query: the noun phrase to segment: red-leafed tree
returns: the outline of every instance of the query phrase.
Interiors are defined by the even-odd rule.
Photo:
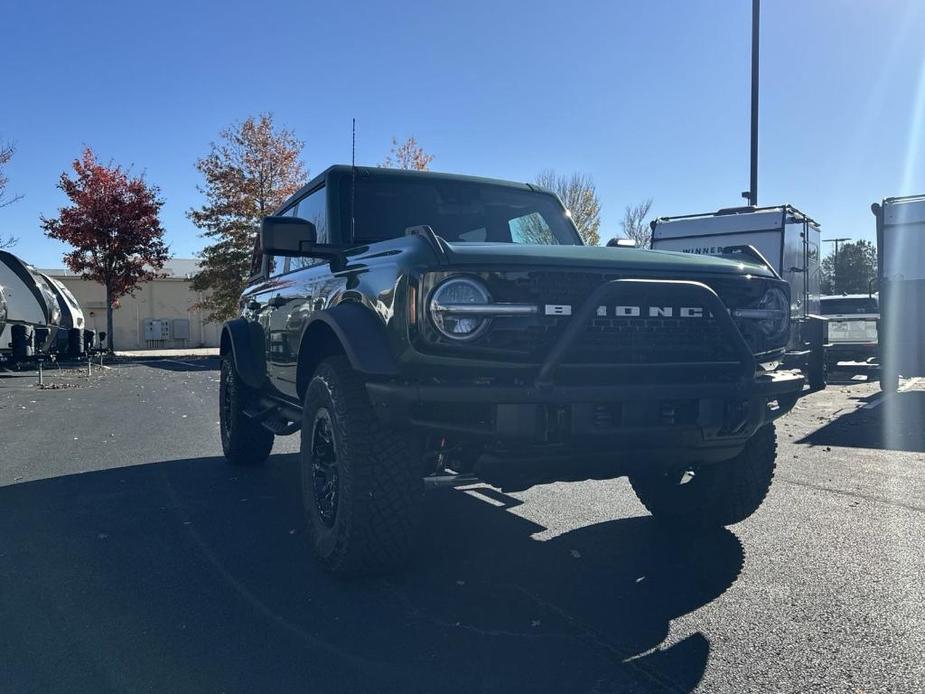
[[[42,226],[47,236],[70,244],[74,249],[64,255],[64,261],[71,270],[86,279],[98,281],[105,286],[106,294],[109,349],[113,351],[113,304],[119,297],[133,293],[138,284],[161,276],[161,270],[169,257],[169,250],[163,239],[164,231],[159,220],[159,212],[163,204],[157,187],[147,184],[142,177],[133,177],[119,165],[101,165],[90,148],[85,148],[81,158],[73,162],[74,177],[69,176],[67,170],[61,174],[58,185],[71,201],[71,206],[60,208],[57,218],[41,218]]]

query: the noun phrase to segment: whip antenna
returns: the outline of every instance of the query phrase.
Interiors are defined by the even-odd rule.
[[[356,119],[352,118],[352,151],[351,164],[352,170],[351,193],[350,225],[351,227],[351,242],[355,242],[355,210],[356,188],[356,171],[355,156],[356,134]]]

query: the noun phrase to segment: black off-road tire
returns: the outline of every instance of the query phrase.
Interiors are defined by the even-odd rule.
[[[312,547],[323,566],[332,573],[344,576],[380,574],[397,568],[406,562],[416,545],[424,493],[420,459],[414,455],[411,436],[407,431],[392,429],[381,423],[373,411],[361,376],[353,370],[345,356],[332,356],[320,364],[306,390],[301,433],[302,493]],[[326,441],[333,440],[333,455]]]
[[[680,471],[642,473],[630,476],[629,480],[638,498],[654,517],[671,523],[702,528],[724,526],[740,522],[755,512],[766,497],[774,475],[776,452],[776,435],[774,425],[768,424],[759,429],[748,442],[742,452],[732,460],[695,467],[693,479],[682,485]]]
[[[220,414],[220,434],[224,454],[227,461],[237,465],[257,465],[262,463],[269,457],[274,441],[274,434],[244,413],[245,408],[253,402],[255,394],[241,379],[230,356],[224,356],[221,361],[219,406]]]

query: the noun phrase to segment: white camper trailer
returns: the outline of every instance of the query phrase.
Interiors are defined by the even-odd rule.
[[[813,219],[790,205],[770,207],[749,207],[726,209],[712,213],[658,218],[651,223],[653,249],[712,255],[725,255],[737,247],[751,246],[759,252],[773,269],[790,285],[792,330],[785,365],[802,368],[811,387],[817,389],[825,386],[824,319],[820,317],[821,280],[820,227]]]
[[[57,300],[51,287],[34,268],[9,252],[0,251],[0,284],[4,287],[7,309],[6,324],[0,334],[0,355],[21,359],[49,352],[56,343],[56,337],[61,315]]]
[[[879,335],[881,364],[881,389],[888,393],[897,392],[899,376],[925,376],[925,195],[885,198],[880,204],[873,204],[871,208],[876,218],[880,315]]]
[[[41,277],[45,280],[54,292],[61,315],[57,340],[56,351],[60,354],[77,358],[85,352],[85,318],[82,310],[77,300],[68,288],[58,280],[44,273],[40,273]]]

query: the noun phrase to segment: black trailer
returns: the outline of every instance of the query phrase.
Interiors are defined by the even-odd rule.
[[[910,377],[925,375],[925,195],[887,198],[870,206],[876,219],[880,313],[879,337],[881,365],[880,385],[884,393],[894,393],[899,388],[899,376]]]
[[[653,249],[712,255],[725,255],[731,247],[753,246],[790,286],[792,331],[783,366],[802,369],[812,390],[824,388],[826,383],[825,320],[820,314],[821,282],[820,225],[810,217],[791,205],[731,208],[709,213],[657,218],[651,224]]]

